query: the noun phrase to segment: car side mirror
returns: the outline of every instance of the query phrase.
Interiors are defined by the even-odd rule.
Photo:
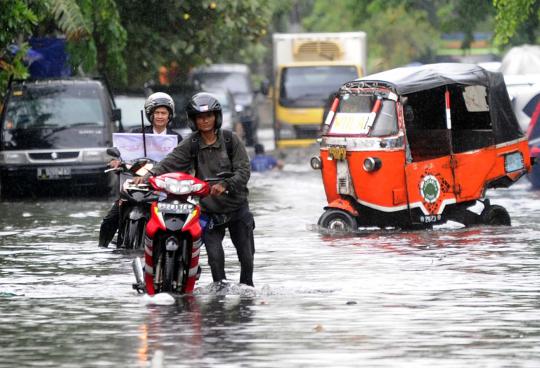
[[[112,121],[121,121],[122,113],[120,108],[116,108],[112,109]]]

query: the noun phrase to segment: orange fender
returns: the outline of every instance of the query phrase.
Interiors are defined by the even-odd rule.
[[[327,209],[333,208],[342,210],[356,217],[358,216],[358,212],[352,206],[349,201],[340,198],[330,202],[328,206],[324,207],[325,211]]]

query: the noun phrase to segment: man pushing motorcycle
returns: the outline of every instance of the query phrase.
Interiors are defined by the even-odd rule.
[[[240,139],[229,131],[221,129],[222,121],[222,109],[220,103],[212,94],[202,92],[194,95],[187,104],[186,109],[189,125],[193,132],[186,138],[167,156],[154,167],[149,174],[133,179],[136,184],[144,183],[150,176],[171,172],[191,172],[199,179],[206,180],[210,178],[223,177],[223,173],[231,173],[225,178],[212,185],[210,195],[201,200],[203,214],[208,220],[203,237],[214,282],[220,282],[226,279],[224,264],[225,258],[222,242],[227,228],[237,253],[241,268],[240,275],[240,283],[253,286],[254,241],[253,230],[255,226],[253,216],[249,209],[247,184],[250,177],[250,161],[244,145]],[[153,269],[147,268],[146,273],[152,273]],[[153,274],[147,274],[147,278],[153,279]],[[152,253],[152,248],[144,251]]]
[[[178,136],[178,142],[182,141],[182,136],[177,133],[169,127],[174,115],[175,110],[174,101],[170,95],[162,92],[155,92],[146,99],[144,106],[145,115],[152,125],[134,129],[132,133],[143,133],[147,134],[174,135]],[[101,247],[107,247],[112,240],[119,226],[120,218],[120,201],[117,199],[103,219],[100,228],[99,241],[98,245]],[[113,159],[108,165],[114,169],[120,165],[119,159]]]

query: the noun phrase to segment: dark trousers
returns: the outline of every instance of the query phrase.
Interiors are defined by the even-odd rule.
[[[241,269],[240,276],[240,283],[253,286],[253,273],[254,255],[255,251],[253,234],[254,224],[253,216],[246,206],[231,215],[231,219],[224,224],[218,225],[210,222],[203,234],[203,241],[205,245],[214,283],[227,278],[224,270],[225,257],[222,242],[224,238],[226,229],[228,229],[233,245],[235,246]]]
[[[114,237],[119,225],[120,217],[120,210],[119,201],[114,201],[113,205],[109,211],[105,216],[102,221],[100,229],[99,240],[98,246],[102,247],[107,247]]]

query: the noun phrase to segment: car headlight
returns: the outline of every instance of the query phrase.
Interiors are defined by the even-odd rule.
[[[96,162],[103,163],[108,161],[109,157],[104,149],[88,149],[82,151],[82,159],[81,157],[82,162]]]
[[[1,154],[0,155],[0,161],[4,164],[22,164],[27,163],[27,161],[25,153],[19,152],[11,152],[7,151]]]
[[[156,184],[159,188],[163,189],[168,192],[173,194],[182,195],[187,194],[201,190],[203,186],[202,184],[197,184],[192,180],[177,180],[170,178],[166,178],[163,180],[155,180]]]

